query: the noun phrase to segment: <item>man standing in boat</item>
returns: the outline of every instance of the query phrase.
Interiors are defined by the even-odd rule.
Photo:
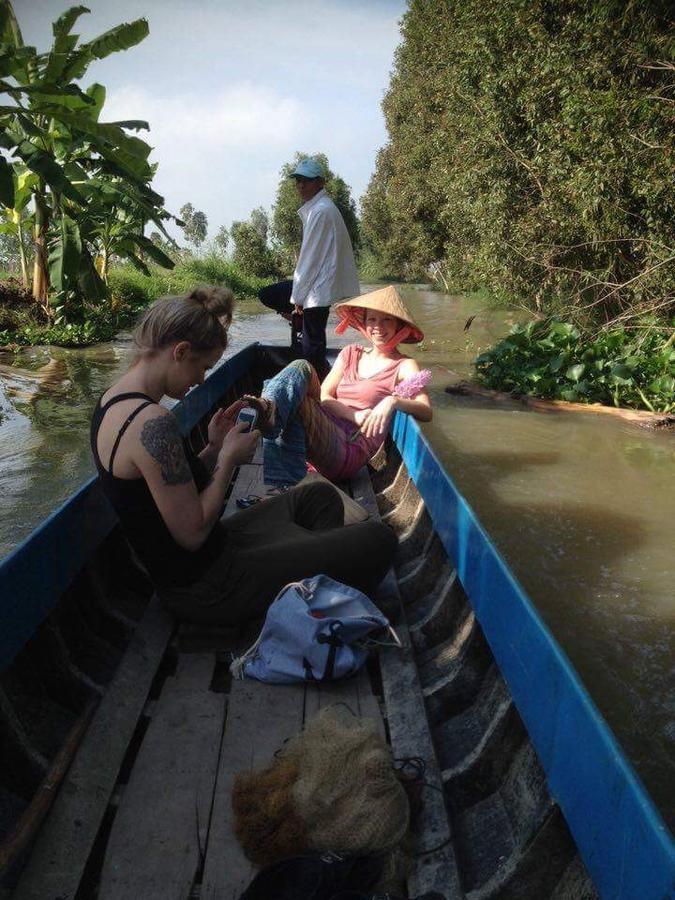
[[[330,305],[340,300],[357,296],[360,289],[351,241],[341,214],[325,190],[325,175],[321,164],[313,158],[303,158],[289,176],[295,180],[298,193],[303,203],[298,212],[303,224],[302,244],[292,281],[270,286],[259,293],[262,302],[284,315],[284,308],[302,320],[302,356],[313,365],[322,380],[329,368],[326,359],[326,327]],[[288,306],[289,290],[291,307]]]

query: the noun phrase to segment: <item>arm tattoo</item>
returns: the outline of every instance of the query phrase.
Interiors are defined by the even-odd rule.
[[[141,443],[150,456],[160,465],[162,477],[166,485],[175,485],[189,483],[192,479],[192,473],[186,458],[177,422],[171,414],[147,420],[143,426],[141,434]]]

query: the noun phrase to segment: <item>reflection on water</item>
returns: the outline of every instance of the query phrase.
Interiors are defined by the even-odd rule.
[[[479,301],[405,288],[406,301],[427,335],[423,348],[410,348],[422,365],[433,369],[432,393],[435,421],[425,428],[444,463],[572,661],[666,817],[675,809],[672,743],[675,733],[672,681],[673,563],[673,510],[675,506],[675,440],[672,435],[644,431],[631,424],[581,413],[548,415],[522,408],[509,409],[444,393],[445,385],[470,375],[473,357],[503,334],[521,315],[510,311],[481,309]],[[88,446],[88,420],[97,398],[129,363],[130,343],[121,342],[77,351],[33,349],[15,357],[0,354],[0,489],[3,499],[0,527],[0,555],[4,555],[93,472]],[[286,341],[289,329],[274,313],[241,315],[233,325],[228,356],[252,340]],[[476,315],[467,332],[464,323]]]

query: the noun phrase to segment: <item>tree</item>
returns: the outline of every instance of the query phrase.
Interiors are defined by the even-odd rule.
[[[390,85],[383,104],[389,139],[362,204],[365,239],[404,275],[438,271],[455,290],[488,287],[498,298],[544,311],[567,307],[568,314],[601,322],[651,311],[665,316],[675,308],[675,197],[672,176],[675,153],[672,12],[665,0],[628,4],[612,0],[557,4],[538,0],[470,0],[454,5],[412,0],[402,20],[402,41],[397,51]]]
[[[207,234],[208,222],[205,213],[195,209],[191,203],[187,203],[181,207],[179,214],[183,223],[182,226],[186,240],[194,245],[198,249],[206,238]]]
[[[295,268],[302,240],[302,224],[297,212],[301,204],[293,179],[289,177],[299,161],[309,155],[297,152],[293,161],[283,165],[272,216],[272,237],[284,270],[290,272]],[[312,156],[321,163],[326,173],[326,190],[333,200],[342,215],[355,251],[357,251],[360,243],[359,225],[354,201],[349,187],[342,178],[331,171],[327,157],[320,153]]]
[[[393,211],[396,203],[390,196],[392,173],[390,160],[391,148],[387,145],[379,151],[375,169],[361,203],[361,234],[364,248],[372,253],[381,269],[392,276],[405,280],[416,275],[411,269],[408,243],[399,230],[393,226]]]
[[[8,95],[12,105],[0,106],[0,144],[12,157],[9,161],[0,155],[0,202],[16,213],[18,181],[27,170],[30,174],[30,192],[34,213],[33,242],[34,255],[33,296],[47,307],[50,287],[58,293],[60,306],[77,296],[93,302],[107,297],[105,284],[95,269],[88,237],[81,232],[81,223],[90,223],[93,207],[106,201],[97,194],[102,183],[111,178],[118,180],[117,189],[142,211],[143,222],[152,220],[163,230],[162,220],[170,215],[163,209],[163,199],[149,187],[155,170],[147,161],[151,146],[126,132],[149,128],[147,123],[138,120],[108,123],[98,121],[107,95],[104,86],[95,83],[84,91],[78,84],[92,61],[138,44],[149,32],[145,19],[119,25],[89,42],[80,44],[78,36],[70,34],[75,21],[88,10],[82,6],[70,8],[53,23],[54,44],[48,53],[38,53],[34,47],[25,46],[10,0],[0,0],[0,90]],[[134,240],[139,245],[145,240],[140,232]]]
[[[215,244],[222,254],[225,255],[230,241],[230,233],[225,226],[221,226],[218,231],[214,239]]]
[[[251,212],[249,219],[251,226],[255,228],[264,243],[267,244],[269,228],[269,216],[263,207],[258,207]]]
[[[109,265],[113,256],[125,259],[145,274],[150,274],[144,259],[146,255],[160,266],[173,269],[174,263],[166,251],[173,243],[169,238],[160,245],[144,235],[145,210],[129,197],[123,179],[113,178],[91,178],[87,184],[87,196],[90,202],[80,217],[80,232],[82,239],[88,242],[97,261],[97,271],[107,285]]]
[[[241,270],[247,274],[259,277],[277,276],[279,273],[274,254],[268,246],[266,239],[268,228],[268,216],[262,208],[254,210],[248,222],[233,222],[231,229],[231,234],[234,245],[233,261]]]

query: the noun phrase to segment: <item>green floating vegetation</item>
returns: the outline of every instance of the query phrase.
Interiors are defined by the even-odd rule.
[[[506,337],[476,359],[475,366],[480,382],[488,388],[521,393],[544,398],[586,403],[598,402],[607,405],[644,409],[659,413],[669,413],[675,410],[675,331],[658,327],[652,322],[645,323],[644,327],[629,331],[621,327],[598,332],[584,332],[571,323],[550,318],[514,326]]]

